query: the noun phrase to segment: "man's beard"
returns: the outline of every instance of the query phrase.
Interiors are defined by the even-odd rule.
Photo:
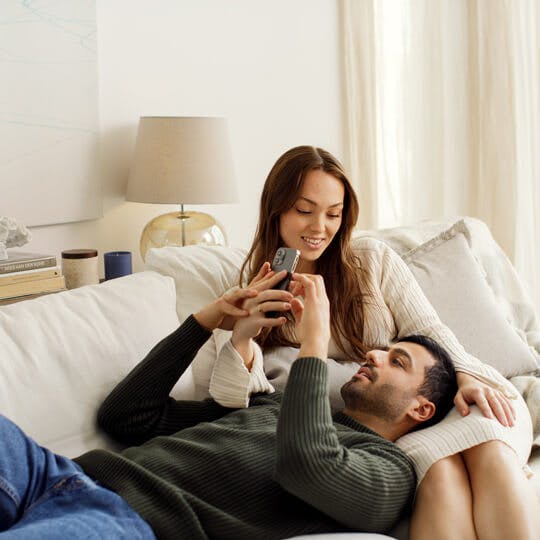
[[[411,399],[416,392],[409,390],[402,390],[390,384],[383,384],[374,387],[372,384],[364,385],[354,379],[344,384],[341,389],[341,395],[345,403],[347,409],[354,411],[363,412],[387,421],[394,422],[401,416],[409,404]]]

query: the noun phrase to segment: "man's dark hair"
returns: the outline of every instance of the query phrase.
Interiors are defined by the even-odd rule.
[[[407,342],[416,344],[425,348],[431,355],[435,361],[433,366],[425,368],[424,380],[417,390],[419,394],[425,397],[435,405],[436,409],[435,414],[428,420],[420,424],[415,428],[416,430],[425,428],[435,424],[444,418],[453,406],[453,402],[457,389],[456,372],[452,361],[447,351],[431,338],[420,334],[414,334],[399,339],[399,342]]]

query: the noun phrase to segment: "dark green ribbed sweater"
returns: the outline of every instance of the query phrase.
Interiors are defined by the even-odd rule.
[[[91,451],[75,460],[88,475],[119,494],[150,524],[158,538],[175,539],[263,540],[285,538],[300,534],[353,530],[384,532],[394,524],[411,500],[415,486],[415,476],[408,458],[393,444],[341,412],[332,418],[327,395],[326,363],[316,358],[302,358],[293,363],[285,393],[252,395],[249,408],[234,410],[225,408],[213,401],[176,401],[168,396],[172,388],[210,334],[191,316],[181,327],[154,347],[148,355],[113,391],[99,410],[98,421],[109,434],[125,443],[138,445],[117,453],[104,450]]]

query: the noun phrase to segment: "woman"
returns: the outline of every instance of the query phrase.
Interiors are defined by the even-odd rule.
[[[436,538],[538,538],[538,501],[523,471],[531,446],[531,424],[526,406],[511,384],[494,369],[466,353],[450,330],[442,324],[409,270],[397,254],[384,244],[372,239],[362,239],[354,252],[349,241],[358,216],[358,202],[341,164],[329,153],[319,148],[300,146],[290,150],[280,157],[271,170],[264,186],[261,200],[259,222],[253,243],[242,270],[257,269],[281,246],[297,248],[301,253],[297,272],[323,275],[331,307],[332,339],[329,355],[349,363],[350,373],[369,349],[383,347],[401,336],[415,332],[424,334],[436,340],[450,352],[458,373],[458,391],[454,401],[456,408],[439,424],[420,432],[407,435],[397,442],[414,461],[419,483],[410,531],[411,539]],[[256,341],[267,351],[271,347],[296,346],[292,323],[262,329]],[[239,353],[252,371],[249,392],[272,389],[260,374],[257,347]],[[219,384],[224,370],[217,361],[210,393],[219,401],[234,404],[237,387]],[[228,381],[243,370],[228,363]],[[276,308],[262,303],[257,309],[267,311]],[[254,280],[255,272],[248,272],[248,281]]]

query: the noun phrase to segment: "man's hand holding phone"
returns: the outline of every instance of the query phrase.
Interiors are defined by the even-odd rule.
[[[322,276],[294,273],[293,280],[302,287],[304,302],[296,297],[291,301],[291,310],[295,320],[295,331],[300,343],[300,349],[298,357],[316,357],[326,360],[328,353],[328,345],[331,334],[330,325],[330,306]]]

